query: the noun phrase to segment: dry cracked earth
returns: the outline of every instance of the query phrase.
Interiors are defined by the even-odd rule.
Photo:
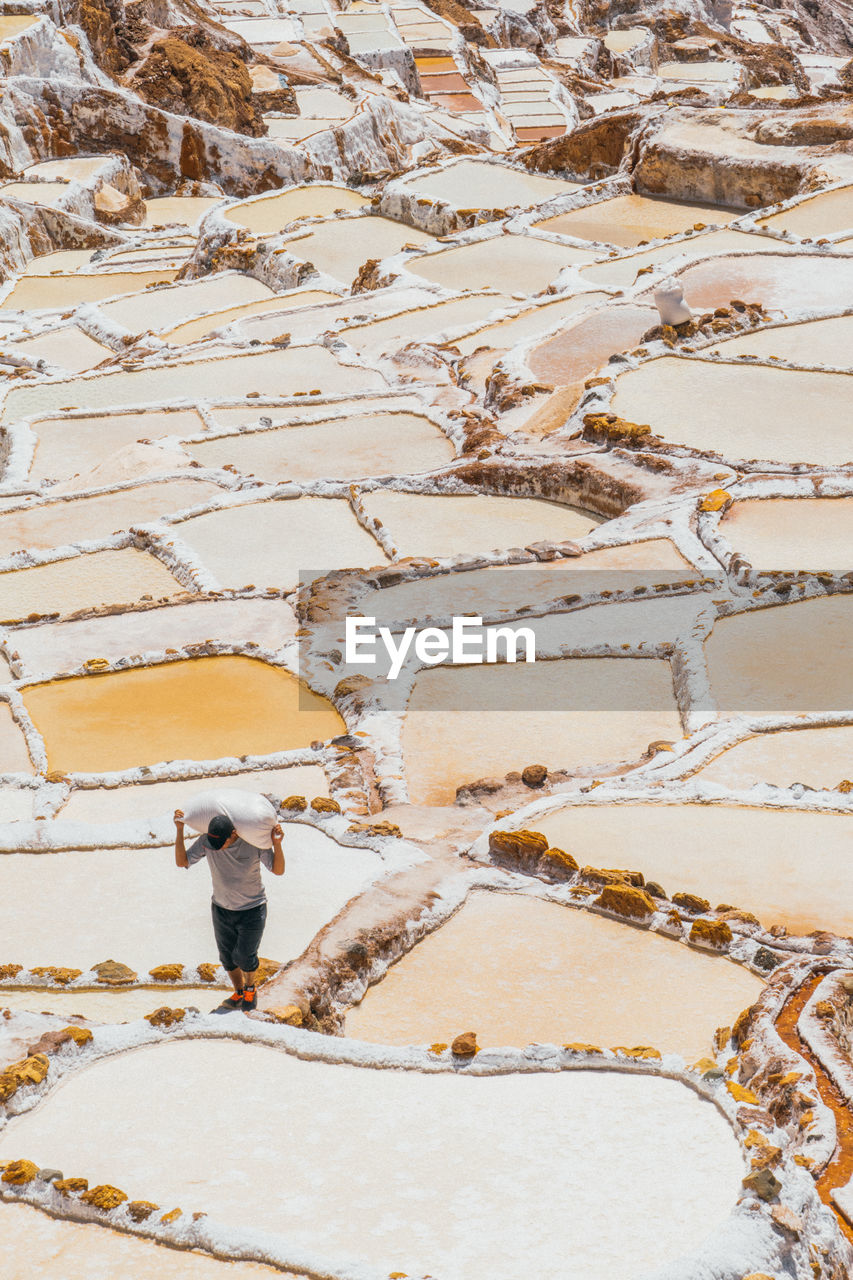
[[[853,9],[844,1],[609,0],[3,0],[0,13],[0,1264],[3,1280],[320,1278],[374,1280],[842,1280],[853,1273],[853,922],[850,825],[853,790]],[[215,787],[272,799],[285,829],[286,876],[270,881],[258,1011],[212,1016],[228,985],[210,935],[207,875],[174,868],[172,812]],[[385,626],[371,665],[347,646],[351,618]],[[481,628],[480,659],[450,643],[459,623]]]

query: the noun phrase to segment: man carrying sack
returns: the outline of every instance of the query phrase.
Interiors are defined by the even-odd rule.
[[[285,868],[282,841],[283,832],[270,805],[259,796],[227,791],[224,802],[214,792],[194,798],[187,815],[179,808],[174,815],[176,829],[175,858],[177,867],[187,869],[206,857],[211,873],[213,891],[211,904],[214,933],[221,963],[228,973],[235,991],[213,1012],[250,1011],[257,1007],[255,980],[259,962],[258,950],[266,922],[267,902],[260,870],[261,863],[275,875],[283,875]],[[254,835],[259,829],[259,818],[261,827],[269,831],[271,847],[261,848],[241,837],[236,826],[241,825]],[[185,823],[198,830],[211,811],[213,815],[206,822],[206,831],[186,849],[184,838]],[[266,804],[273,819],[272,825],[256,812],[259,804]],[[239,813],[242,804],[250,813],[241,824]]]

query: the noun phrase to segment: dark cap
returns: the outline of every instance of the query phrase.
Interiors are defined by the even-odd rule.
[[[214,850],[219,850],[234,832],[234,826],[230,819],[224,816],[215,816],[209,823],[207,834],[208,842]]]

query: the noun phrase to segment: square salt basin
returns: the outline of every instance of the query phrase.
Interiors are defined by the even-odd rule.
[[[825,928],[845,936],[853,933],[853,908],[847,895],[838,892],[849,876],[849,818],[845,815],[717,805],[622,804],[573,806],[530,819],[526,825],[543,833],[552,845],[570,852],[581,865],[620,866],[642,871],[646,879],[657,881],[669,893],[688,891],[708,899],[712,906],[724,903],[754,913],[766,927],[779,922],[797,934]]]
[[[45,742],[49,769],[70,773],[103,773],[173,760],[210,760],[268,754],[307,747],[315,740],[323,741],[346,731],[344,723],[329,701],[309,691],[291,672],[238,654],[177,661],[101,674],[72,677],[27,686],[22,692],[24,703]]]
[[[378,542],[358,523],[349,504],[343,499],[310,497],[239,506],[195,518],[174,527],[174,533],[193,551],[223,586],[243,586],[252,583],[258,587],[292,588],[298,585],[301,573],[324,572],[338,568],[368,568],[388,561]]]
[[[70,156],[62,158],[44,161],[28,166],[23,173],[29,178],[35,178],[44,181],[60,178],[82,182],[94,176],[105,165],[106,157],[102,156],[87,157]]]
[[[452,299],[432,305],[417,307],[390,317],[342,329],[339,335],[360,354],[378,354],[382,352],[393,352],[413,341],[440,337],[459,328],[466,328],[483,321],[492,313],[511,305],[511,300],[499,294],[490,293]]]
[[[501,235],[414,258],[406,263],[407,270],[448,288],[472,290],[488,289],[494,287],[498,263],[500,284],[505,293],[529,295],[540,292],[565,268],[594,261],[594,253],[523,235]]]
[[[322,345],[248,355],[231,355],[227,359],[193,360],[132,371],[124,371],[37,386],[16,388],[7,394],[3,412],[3,422],[15,417],[54,413],[67,406],[86,411],[184,400],[229,401],[244,398],[247,394],[281,396],[315,392],[327,394],[384,388],[382,376],[372,370],[343,366]]]
[[[439,169],[405,178],[399,183],[403,189],[420,197],[468,208],[488,209],[527,208],[581,189],[581,185],[478,159],[458,159]]]
[[[470,1080],[464,1073],[382,1070],[312,1061],[252,1043],[204,1040],[166,1042],[105,1059],[71,1075],[36,1108],[12,1120],[0,1139],[0,1157],[9,1160],[25,1149],[38,1164],[77,1169],[164,1205],[180,1203],[186,1213],[203,1208],[212,1224],[239,1227],[249,1218],[277,1250],[310,1258],[313,1271],[328,1275],[439,1275],[445,1280],[514,1280],[529,1273],[543,1280],[632,1280],[672,1259],[672,1268],[703,1267],[721,1232],[730,1231],[745,1163],[729,1123],[716,1107],[676,1080],[617,1072],[586,1071],[521,1073]],[[240,1116],[223,1116],[222,1098],[241,1097]],[[558,1212],[542,1185],[561,1192]],[[235,1032],[248,1024],[234,1014]],[[615,1217],[619,1231],[605,1229]]]
[[[74,789],[59,814],[59,821],[103,825],[112,825],[141,820],[147,821],[156,835],[173,836],[172,819],[175,810],[185,805],[187,798],[208,791],[237,790],[272,796],[279,800],[295,795],[303,795],[308,800],[329,795],[328,784],[323,769],[314,764],[286,768],[254,771],[245,773],[111,788]]]
[[[682,731],[668,662],[651,659],[584,658],[479,667],[438,667],[421,672],[416,678],[403,726],[402,745],[410,801],[415,804],[452,804],[458,786],[520,770],[533,760],[552,770],[565,769],[589,773],[595,768],[639,761],[652,741],[680,739]]]
[[[69,325],[10,345],[8,351],[37,360],[43,360],[48,364],[73,373],[79,373],[90,369],[103,361],[115,358],[115,354],[110,347],[94,340],[74,325]]]
[[[259,432],[243,433],[191,445],[188,451],[206,467],[219,467],[231,462],[244,475],[256,474],[270,480],[285,478],[299,482],[325,478],[353,479],[364,476],[388,474],[409,474],[432,470],[450,462],[455,456],[453,445],[429,419],[420,415],[404,413],[364,414]]]
[[[805,714],[819,712],[853,712],[853,596],[841,594],[783,605],[776,605],[718,619],[705,645],[712,698],[722,714]]]
[[[132,525],[153,521],[166,514],[199,505],[222,494],[220,487],[201,481],[164,481],[95,496],[52,502],[39,506],[0,512],[0,557],[8,556],[23,548],[34,551],[99,541],[118,531],[129,529]]]
[[[581,274],[584,279],[603,287],[622,288],[635,283],[641,270],[650,267],[658,267],[682,257],[686,259],[720,258],[737,252],[749,255],[771,254],[777,256],[795,253],[795,247],[772,239],[734,230],[706,232],[661,244],[654,248],[595,263],[582,269]],[[725,303],[716,302],[712,305],[727,305],[731,298],[741,296],[736,292],[725,297]],[[690,305],[699,305],[691,293]],[[709,278],[713,283],[713,269],[709,267]]]
[[[737,215],[732,211],[705,204],[689,204],[631,194],[618,197],[552,217],[535,224],[537,228],[584,239],[607,242],[625,247],[634,247],[642,241],[660,238],[691,229],[698,223],[729,224]]]
[[[631,422],[646,424],[670,442],[735,460],[769,460],[788,463],[805,462],[833,466],[853,460],[853,402],[850,395],[850,381],[847,375],[748,365],[734,365],[666,356],[648,361],[617,379],[612,411]],[[814,421],[813,405],[821,404],[820,416]]]
[[[177,273],[177,267],[166,270],[88,273],[43,276],[27,274],[18,280],[0,303],[0,310],[46,310],[75,308],[84,303],[95,302],[125,294],[139,294],[150,286],[171,283]]]
[[[33,774],[33,769],[22,730],[13,717],[10,706],[7,702],[0,701],[0,773],[20,773]]]
[[[347,120],[354,114],[358,106],[357,101],[327,86],[305,87],[300,86],[294,90],[301,117],[308,119],[326,119]]]
[[[731,1024],[739,1011],[756,1000],[764,983],[748,971],[725,960],[682,947],[658,935],[634,930],[622,923],[516,893],[473,892],[460,911],[403,955],[346,1015],[346,1036],[377,1043],[401,1045],[452,1041],[459,1027],[477,1027],[477,1040],[483,1046],[580,1043],[600,1045],[652,1045],[664,1053],[680,1053],[689,1061],[710,1053],[714,1027]],[[668,1000],[660,1001],[653,993],[665,988]]]
[[[602,517],[570,506],[534,499],[484,495],[440,495],[418,494],[386,489],[378,489],[361,494],[361,501],[369,516],[380,519],[394,542],[401,557],[419,556],[448,557],[460,554],[474,555],[544,540],[559,542],[583,537],[602,522]]]
[[[341,210],[358,210],[371,203],[369,199],[346,187],[319,183],[293,188],[232,204],[222,211],[225,219],[258,235],[273,235],[290,223],[302,218],[313,217],[327,217]]]
[[[33,568],[0,573],[0,622],[23,621],[29,614],[70,613],[83,609],[107,605],[128,605],[138,602],[142,596],[160,598],[181,592],[184,588],[155,557],[134,548],[89,553]],[[35,636],[36,632],[27,630],[17,638]]]
[[[134,1280],[265,1280],[296,1280],[291,1274],[250,1262],[225,1262],[214,1256],[180,1250],[165,1251],[162,1246],[143,1239],[114,1231],[105,1231],[99,1225],[54,1219],[39,1210],[22,1203],[2,1202],[0,1206],[0,1231],[3,1237],[7,1264],[14,1269],[7,1280],[25,1280],[26,1276],[62,1275],[62,1280],[93,1280],[111,1276],[132,1276]]]
[[[797,570],[850,572],[853,559],[853,498],[822,498],[738,500],[725,512],[718,529],[735,550],[743,555],[756,570]]]
[[[818,238],[839,235],[846,232],[853,232],[853,186],[848,186],[822,193],[797,203],[785,211],[761,219],[758,225],[779,231],[789,231],[801,237]]]
[[[200,340],[209,334],[234,322],[240,322],[268,314],[275,318],[276,326],[270,337],[277,337],[284,326],[292,324],[290,312],[318,304],[335,301],[338,295],[322,290],[302,290],[275,295],[269,300],[247,304],[237,307],[221,309],[181,324],[163,334],[163,340],[171,345],[179,345]],[[281,322],[277,322],[280,314]]]
[[[0,935],[3,939],[4,957],[26,966],[59,964],[84,970],[108,957],[129,965],[143,979],[152,966],[179,962],[189,966],[217,959],[210,915],[211,878],[205,860],[185,871],[175,866],[173,847],[152,849],[94,850],[43,855],[0,854]],[[284,836],[285,875],[280,878],[261,870],[268,901],[268,919],[260,953],[283,964],[297,957],[352,896],[366,888],[383,873],[383,862],[374,851],[339,846],[329,837],[305,824],[287,823]]]
[[[222,199],[217,197],[185,197],[172,196],[145,200],[145,219],[142,227],[149,228],[159,225],[176,225],[194,227],[208,211],[217,205],[222,203]]]
[[[109,321],[136,333],[149,329],[160,330],[174,326],[192,316],[227,306],[271,300],[275,296],[272,290],[252,277],[231,271],[156,291],[142,299],[134,298],[119,300],[103,305],[100,309]]]
[[[65,206],[70,202],[73,191],[73,187],[65,183],[44,181],[31,183],[21,182],[11,182],[0,186],[0,200],[12,199],[53,209]]]
[[[785,788],[798,784],[817,789],[834,789],[853,772],[853,725],[832,727],[803,727],[795,730],[762,733],[746,739],[718,755],[696,775],[698,782],[719,784],[731,791],[743,791],[753,786],[767,783]]]
[[[245,599],[217,601],[200,601],[83,620],[51,624],[21,630],[14,639],[23,673],[27,676],[75,670],[94,655],[112,661],[135,654],[156,653],[211,641],[239,647],[249,638],[263,649],[275,651],[294,638],[297,624],[292,608],[282,599]]]
[[[283,249],[298,259],[309,261],[317,268],[345,284],[353,281],[362,265],[370,258],[381,260],[399,253],[405,246],[426,247],[434,243],[434,237],[401,223],[376,215],[365,215],[347,219],[345,225],[339,220],[317,224],[307,233],[285,242]]]
[[[718,343],[707,351],[728,358],[744,355],[754,355],[763,359],[776,358],[799,365],[845,369],[853,366],[853,314],[795,324],[776,326]]]
[[[29,474],[30,482],[40,484],[46,481],[63,481],[94,467],[104,460],[105,456],[143,439],[156,439],[166,436],[182,437],[200,432],[204,426],[196,411],[155,412],[106,415],[90,418],[64,416],[35,422],[30,426],[38,440]]]

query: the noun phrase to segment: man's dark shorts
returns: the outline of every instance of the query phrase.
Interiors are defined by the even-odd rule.
[[[249,974],[258,968],[258,949],[265,927],[267,906],[265,902],[249,909],[236,911],[223,908],[213,902],[211,906],[214,932],[221,964],[229,972],[239,968]]]

